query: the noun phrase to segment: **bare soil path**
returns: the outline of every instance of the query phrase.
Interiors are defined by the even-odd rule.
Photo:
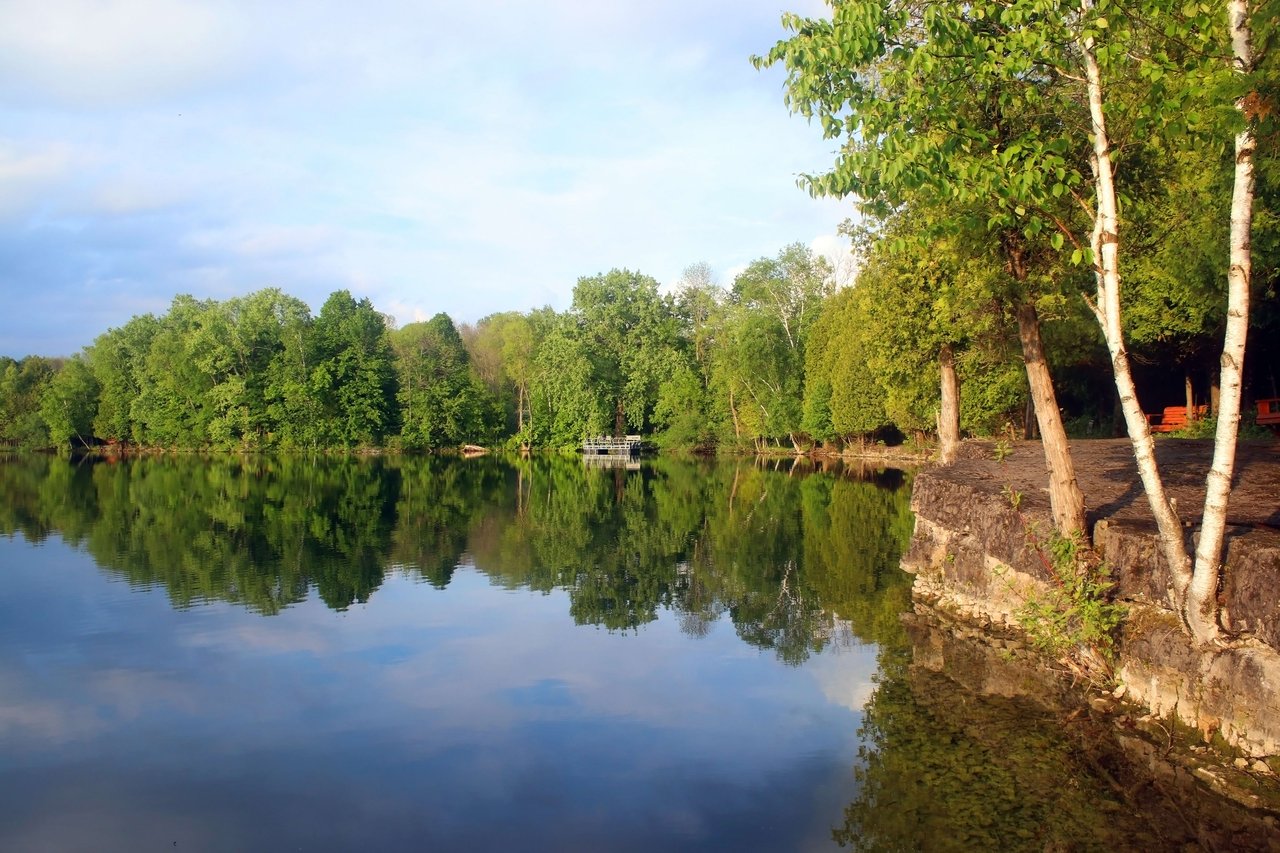
[[[1155,524],[1134,463],[1131,444],[1127,439],[1075,440],[1070,444],[1078,481],[1085,496],[1089,526],[1103,518]],[[1024,510],[1048,514],[1047,471],[1040,442],[1014,442],[1008,455],[998,462],[995,441],[970,441],[961,446],[960,458],[951,468],[933,470],[934,475],[999,492],[1009,489],[1020,493]],[[1230,499],[1228,520],[1231,525],[1280,528],[1280,439],[1241,442],[1238,449],[1233,490]],[[1157,460],[1169,495],[1176,501],[1179,514],[1185,523],[1199,524],[1212,452],[1212,440],[1156,439]]]

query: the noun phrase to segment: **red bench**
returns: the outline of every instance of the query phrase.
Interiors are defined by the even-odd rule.
[[[1167,433],[1182,430],[1188,425],[1187,406],[1172,406],[1164,408],[1161,414],[1146,414],[1147,420],[1152,433]],[[1208,407],[1203,405],[1195,407],[1193,416],[1197,419],[1207,416]]]
[[[1267,399],[1261,399],[1256,401],[1257,410],[1256,423],[1260,425],[1276,427],[1280,427],[1280,398],[1269,398]]]

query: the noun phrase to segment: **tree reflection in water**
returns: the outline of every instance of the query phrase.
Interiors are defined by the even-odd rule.
[[[162,457],[115,461],[13,456],[0,459],[0,533],[39,542],[55,534],[90,554],[102,570],[140,586],[163,588],[178,609],[226,600],[268,617],[314,594],[337,611],[375,598],[388,574],[401,574],[445,591],[460,568],[477,571],[502,588],[567,592],[570,616],[578,624],[632,633],[669,611],[687,636],[702,637],[727,619],[741,640],[795,665],[833,644],[877,644],[880,665],[877,686],[862,712],[856,798],[832,818],[834,842],[861,850],[1003,850],[1158,849],[1209,840],[1224,849],[1269,843],[1259,824],[1165,790],[1141,769],[1149,755],[1116,733],[1066,724],[1032,665],[1020,670],[911,614],[910,583],[897,564],[911,532],[908,479],[897,472],[826,470],[788,461],[695,462],[661,459],[632,471],[585,468],[578,460],[414,457],[342,458],[291,456]],[[1038,694],[1038,705],[1014,697]]]
[[[389,572],[406,573],[444,590],[459,566],[473,566],[498,585],[542,591],[567,589],[574,622],[620,631],[637,629],[670,609],[690,636],[703,634],[726,613],[742,640],[795,664],[834,641],[877,642],[892,634],[908,596],[909,581],[896,566],[912,525],[902,474],[839,471],[815,475],[791,463],[655,461],[634,471],[585,468],[577,460],[558,458],[461,460],[441,457],[165,456],[114,461],[12,456],[0,464],[0,488],[9,497],[0,511],[0,531],[38,541],[54,532],[91,554],[101,568],[142,586],[163,586],[176,608],[223,599],[267,616],[303,599],[312,591],[337,611],[370,600]]]

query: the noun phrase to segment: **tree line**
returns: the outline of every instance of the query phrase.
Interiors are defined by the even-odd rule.
[[[1028,416],[1028,384],[1020,363],[1013,304],[1001,291],[1001,266],[960,237],[934,241],[925,253],[902,250],[913,230],[926,227],[903,214],[878,233],[854,231],[862,263],[852,286],[838,287],[830,262],[798,242],[748,265],[726,288],[705,264],[692,264],[668,293],[650,276],[622,269],[578,280],[570,309],[497,312],[473,324],[456,324],[445,314],[399,327],[367,301],[340,290],[314,316],[307,304],[274,288],[219,302],[179,295],[164,315],[142,315],[104,333],[72,358],[0,359],[0,438],[13,447],[71,447],[107,443],[132,447],[223,450],[442,449],[467,444],[568,448],[587,435],[642,433],[669,447],[738,450],[831,448],[936,432],[939,412],[936,359],[946,351],[959,378],[959,428],[972,435],[1022,434],[1035,424]],[[1211,297],[1219,284],[1210,240],[1197,236],[1200,253],[1183,246],[1180,273],[1169,272],[1164,242],[1136,254],[1152,297],[1135,304],[1132,345],[1142,375],[1167,403],[1182,399],[1184,379],[1208,398],[1212,345],[1226,315]],[[1037,302],[1068,428],[1078,435],[1110,435],[1117,424],[1116,395],[1107,384],[1107,352],[1082,302],[1067,297],[1085,273],[1064,262],[1057,290]],[[1196,196],[1193,220],[1177,220],[1188,237],[1225,202],[1218,191]],[[1265,289],[1252,321],[1265,338],[1279,327],[1273,292]],[[1264,394],[1274,386],[1274,361],[1252,360],[1251,382]],[[1186,191],[1175,187],[1164,207],[1153,207],[1153,230],[1187,202]],[[1185,165],[1185,174],[1203,181],[1202,163]],[[1274,264],[1259,277],[1274,288]]]

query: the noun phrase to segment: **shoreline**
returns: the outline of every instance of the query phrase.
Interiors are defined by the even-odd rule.
[[[1198,649],[1183,631],[1171,601],[1169,573],[1156,546],[1154,524],[1136,476],[1127,440],[1072,441],[1095,547],[1111,568],[1115,597],[1129,609],[1120,627],[1115,664],[1115,697],[1141,710],[1128,716],[1183,731],[1194,748],[1207,747],[1224,767],[1240,769],[1280,795],[1280,613],[1276,597],[1280,578],[1280,441],[1242,442],[1229,517],[1228,545],[1221,593],[1225,625],[1235,637],[1225,648]],[[914,606],[944,613],[949,620],[988,637],[1026,636],[1018,615],[1028,602],[1050,592],[1055,582],[1033,538],[1052,527],[1039,443],[1021,441],[997,458],[991,442],[970,441],[962,445],[959,461],[949,467],[928,466],[915,476],[912,500],[916,528],[901,567],[915,576],[912,594]],[[1198,522],[1211,441],[1165,440],[1156,444],[1169,489],[1182,505],[1190,536]]]

